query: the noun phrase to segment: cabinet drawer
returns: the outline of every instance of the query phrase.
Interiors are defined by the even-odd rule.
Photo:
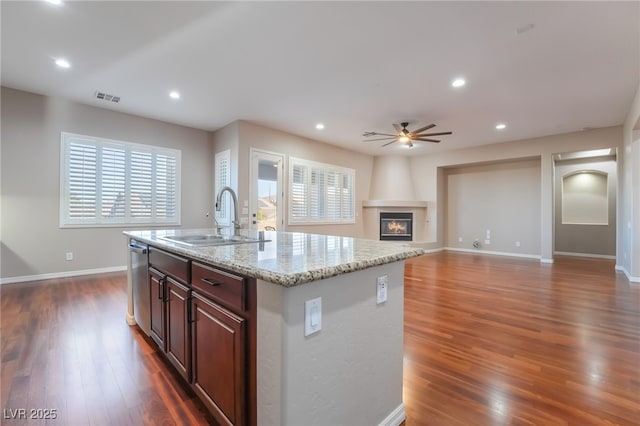
[[[149,264],[155,268],[184,282],[185,283],[189,283],[190,273],[190,260],[180,257],[153,247],[149,247]]]
[[[192,267],[192,287],[198,290],[214,300],[229,308],[242,311],[246,310],[246,278],[203,264],[193,262]]]

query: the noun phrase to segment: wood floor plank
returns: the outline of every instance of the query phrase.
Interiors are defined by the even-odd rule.
[[[533,260],[444,252],[412,259],[406,262],[405,299],[405,350],[404,401],[407,413],[406,425],[498,425],[507,424],[538,425],[640,425],[640,286],[629,283],[623,275],[615,273],[613,262],[608,260],[558,257],[553,265],[545,265]]]

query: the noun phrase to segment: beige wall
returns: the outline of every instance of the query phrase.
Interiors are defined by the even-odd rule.
[[[357,216],[354,224],[328,225],[287,225],[285,230],[295,232],[304,232],[344,236],[359,237],[363,236],[363,221],[361,211],[362,200],[368,199],[370,187],[370,180],[373,160],[372,156],[354,152],[323,143],[243,121],[237,121],[221,129],[223,133],[229,135],[225,138],[219,135],[220,131],[215,132],[213,139],[214,143],[214,151],[218,152],[224,148],[219,142],[223,140],[232,141],[225,146],[232,146],[232,165],[238,164],[234,168],[242,172],[238,175],[236,187],[240,204],[244,206],[244,200],[248,200],[249,190],[250,149],[253,148],[285,155],[284,182],[286,194],[288,177],[288,157],[294,157],[331,164],[356,170],[355,206]],[[237,126],[237,144],[235,141],[230,126]],[[285,225],[287,222],[287,205],[285,201],[284,212]],[[237,163],[234,163],[233,149],[237,149]]]
[[[125,239],[121,228],[59,229],[60,162],[60,135],[62,131],[145,144],[182,149],[182,205],[182,227],[201,227],[207,224],[205,214],[213,201],[210,179],[212,172],[210,160],[212,154],[206,132],[130,115],[2,87],[1,95],[2,106],[1,151],[1,277],[5,283],[13,277],[41,276],[48,274],[61,276],[74,271],[123,268],[126,264]],[[67,250],[74,253],[73,261],[64,261]]]
[[[443,168],[523,159],[540,158],[541,165],[540,184],[540,223],[536,230],[540,239],[540,254],[542,261],[552,261],[553,255],[553,154],[605,148],[620,148],[622,141],[622,126],[618,126],[583,132],[577,132],[524,140],[449,151],[411,158],[412,175],[417,199],[430,201],[428,212],[429,219],[428,239],[433,242],[424,247],[429,248],[437,248],[445,246],[446,204],[443,198],[445,193]]]
[[[617,166],[615,158],[611,158],[601,161],[594,161],[586,159],[557,162],[555,168],[555,252],[571,253],[608,256],[615,257],[616,253],[616,227],[617,219],[616,215],[617,197]],[[604,225],[563,224],[562,214],[563,178],[581,170],[599,171],[606,174],[607,187],[604,188],[608,197],[608,223]]]
[[[453,249],[507,253],[521,255],[540,256],[540,240],[539,236],[540,216],[540,159],[485,165],[445,169],[446,215],[444,219],[446,223],[445,245]],[[480,249],[473,248],[474,239],[480,241]],[[487,239],[487,229],[490,233]]]
[[[379,156],[374,158],[373,169],[371,180],[371,190],[369,199],[374,200],[386,200],[415,201],[416,199],[413,182],[411,175],[409,157],[393,156]]]

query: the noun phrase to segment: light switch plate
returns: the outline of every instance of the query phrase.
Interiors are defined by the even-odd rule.
[[[388,276],[384,275],[377,278],[377,305],[387,301],[388,289]]]
[[[305,301],[305,336],[307,336],[317,332],[321,330],[322,326],[322,314],[321,297]]]

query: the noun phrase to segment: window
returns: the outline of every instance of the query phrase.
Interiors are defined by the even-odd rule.
[[[230,186],[230,182],[231,178],[230,173],[230,150],[224,150],[226,151],[219,152],[215,154],[215,173],[214,184],[215,192],[214,196],[216,197],[224,186]],[[218,223],[226,226],[231,225],[231,214],[230,212],[231,206],[229,194],[222,197],[222,205],[220,211],[215,210],[215,216]]]
[[[289,223],[295,224],[324,223],[354,223],[355,219],[354,196],[355,170],[294,158],[290,158],[290,202]]]
[[[177,150],[137,144],[63,132],[61,136],[61,182],[60,227],[71,227],[134,226],[150,224],[180,225],[180,200],[179,196],[181,151]]]

